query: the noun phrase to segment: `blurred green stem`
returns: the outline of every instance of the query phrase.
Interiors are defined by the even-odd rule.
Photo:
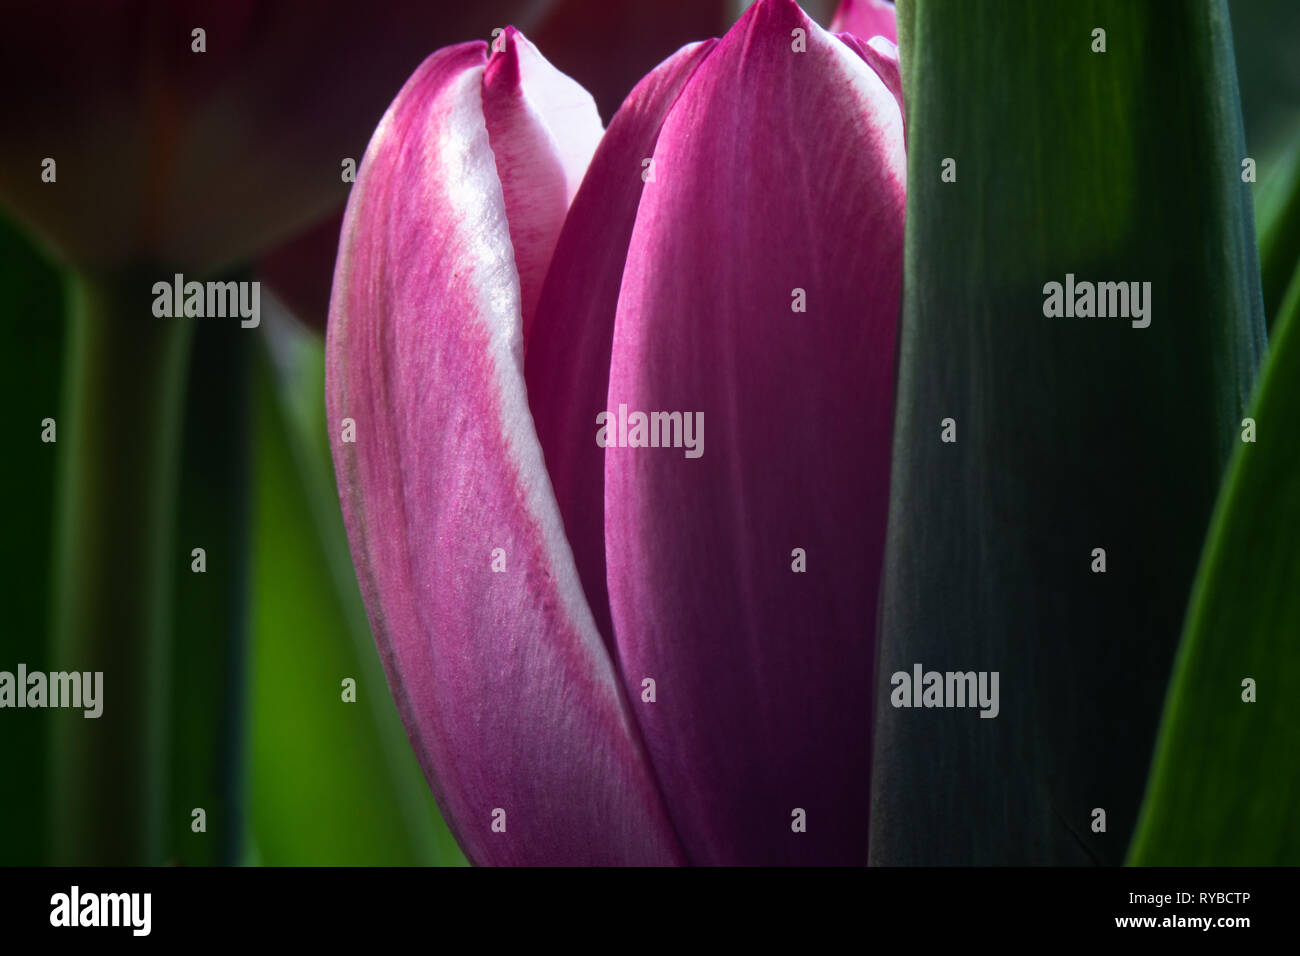
[[[246,661],[248,618],[248,574],[250,403],[250,360],[255,334],[232,320],[197,322],[186,388],[176,513],[177,553],[183,563],[196,545],[206,549],[206,573],[190,574],[182,563],[172,591],[174,639],[171,644],[168,732],[168,803],[173,809],[165,813],[163,859],[186,864],[236,864],[245,857],[246,715]],[[192,830],[192,808],[205,808],[207,829],[197,833]],[[247,281],[243,273],[220,277],[232,281]]]
[[[152,316],[150,282],[143,277],[73,277],[70,288],[70,331],[65,369],[66,404],[59,423],[60,477],[54,595],[56,669],[102,673],[102,716],[90,720],[76,709],[51,710],[54,732],[52,829],[55,864],[147,864],[160,862],[163,714],[167,664],[168,598],[171,575],[188,564],[188,555],[173,552],[172,532],[184,377],[192,322]]]

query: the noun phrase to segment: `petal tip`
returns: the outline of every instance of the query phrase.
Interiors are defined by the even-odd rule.
[[[785,24],[801,25],[811,21],[804,11],[795,0],[756,0],[746,12],[742,20],[746,17],[762,18],[766,20],[771,20],[774,27],[779,27]]]
[[[491,88],[499,87],[516,88],[521,84],[521,74],[519,56],[519,41],[527,42],[522,33],[513,26],[508,26],[492,40],[490,47],[488,61],[484,81],[486,87]]]

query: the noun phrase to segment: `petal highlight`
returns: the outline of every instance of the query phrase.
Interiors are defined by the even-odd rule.
[[[900,110],[905,112],[904,107],[899,54],[897,45],[883,36],[875,36],[865,42],[851,33],[845,32],[837,34],[838,38],[861,57],[875,71],[877,75],[894,96]]]
[[[486,69],[483,85],[483,113],[503,192],[521,293],[525,349],[541,287],[569,205],[576,192],[603,131],[594,101],[582,87],[550,65],[518,31],[509,26],[498,38]]]

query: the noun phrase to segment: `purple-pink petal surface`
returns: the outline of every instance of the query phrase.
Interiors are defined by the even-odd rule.
[[[657,702],[633,704],[674,823],[692,863],[863,863],[866,857],[875,622],[888,497],[895,337],[900,292],[905,173],[901,116],[893,94],[860,55],[812,23],[791,0],[763,0],[750,9],[694,74],[664,124],[655,146],[656,179],[642,194],[618,303],[607,408],[703,414],[703,454],[692,459],[680,448],[609,447],[606,451],[605,513],[609,592],[619,660],[630,697],[646,677],[656,680]],[[797,30],[806,35],[806,52],[795,51]]]
[[[894,4],[885,0],[841,0],[840,4],[830,26],[830,30],[835,33],[848,32],[865,41],[875,36],[882,36],[897,45],[896,14]]]
[[[604,449],[596,445],[596,413],[605,408],[615,314],[626,255],[644,183],[644,160],[652,156],[661,125],[683,87],[718,41],[710,40],[684,47],[654,70],[635,88],[613,118],[570,210],[547,276],[525,366],[531,410],[586,595],[603,636],[612,641],[606,582],[604,527]]]

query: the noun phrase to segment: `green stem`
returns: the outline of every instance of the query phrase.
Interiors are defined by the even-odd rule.
[[[51,710],[54,733],[52,817],[55,864],[149,864],[159,862],[163,769],[163,711],[167,682],[170,576],[190,561],[172,545],[178,436],[191,322],[152,316],[150,282],[140,277],[76,277],[71,281],[69,338],[65,374],[67,402],[59,427],[60,461],[55,597],[55,670],[102,672],[102,715],[90,720],[79,710]]]
[[[245,724],[248,609],[249,450],[250,444],[250,360],[255,333],[236,322],[217,320],[196,323],[185,405],[177,512],[178,552],[184,557],[193,547],[204,546],[208,563],[204,574],[181,572],[172,591],[176,639],[172,650],[170,676],[168,803],[174,808],[165,815],[163,859],[189,865],[236,864],[244,858],[246,833],[244,823],[246,772]],[[193,832],[191,810],[199,806],[206,811],[206,831]],[[244,282],[246,276],[239,274],[221,278]]]

